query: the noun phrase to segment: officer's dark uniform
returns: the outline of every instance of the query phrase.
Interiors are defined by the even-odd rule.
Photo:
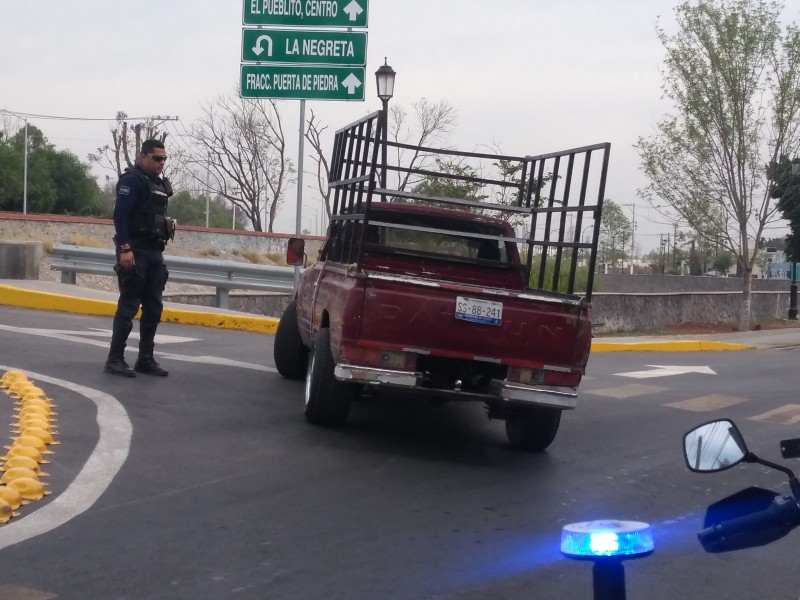
[[[134,371],[164,376],[168,374],[153,358],[154,339],[163,309],[162,294],[168,275],[167,269],[163,262],[162,252],[170,235],[170,227],[166,214],[167,202],[173,192],[168,179],[150,175],[137,164],[134,168],[128,168],[119,179],[116,189],[116,201],[113,218],[116,232],[114,239],[117,250],[117,263],[115,267],[118,277],[120,295],[114,319],[111,345],[104,371],[134,377]],[[133,325],[132,320],[141,305],[139,354],[133,370],[124,362],[124,350]],[[131,245],[136,266],[128,271],[119,265],[120,246]]]

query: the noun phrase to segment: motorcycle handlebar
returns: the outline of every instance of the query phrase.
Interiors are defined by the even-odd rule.
[[[767,544],[783,537],[800,524],[800,507],[794,498],[787,496],[777,496],[767,509],[732,519],[704,529],[698,533],[698,538],[705,551],[712,553],[723,552],[758,546]]]

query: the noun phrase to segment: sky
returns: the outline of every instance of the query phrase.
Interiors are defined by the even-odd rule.
[[[636,203],[636,245],[643,253],[658,247],[660,235],[672,232],[672,226],[635,193],[646,184],[633,143],[640,137],[653,135],[656,123],[671,109],[661,98],[661,70],[664,53],[655,31],[658,16],[669,31],[674,25],[673,0],[562,0],[556,3],[539,0],[369,0],[365,102],[307,101],[306,107],[334,130],[378,108],[373,72],[386,60],[397,73],[393,102],[409,107],[423,96],[434,103],[444,99],[458,110],[457,126],[446,143],[467,150],[493,145],[508,154],[534,155],[602,142],[612,143],[606,196],[619,204]],[[128,3],[105,0],[0,0],[0,109],[53,116],[91,118],[95,121],[30,119],[58,149],[69,149],[85,162],[88,153],[110,142],[114,115],[121,110],[132,116],[159,115],[179,116],[180,121],[170,125],[174,143],[182,143],[179,136],[201,115],[201,105],[235,89],[238,84],[242,41],[242,0],[140,0]],[[297,164],[300,101],[288,100],[283,108],[292,157]],[[307,174],[303,188],[303,226],[313,230],[319,199]],[[278,215],[275,231],[294,231],[297,193],[293,187]],[[94,169],[99,179],[112,173]]]

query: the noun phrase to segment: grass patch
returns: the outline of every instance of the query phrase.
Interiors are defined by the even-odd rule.
[[[262,258],[261,254],[253,250],[245,250],[241,251],[240,255],[244,258],[251,262],[251,263],[258,264],[262,263]]]
[[[562,293],[568,293],[569,273],[569,267],[570,265],[568,257],[563,257],[561,263],[557,285],[553,285],[555,265],[555,261],[554,257],[549,257],[545,264],[544,280],[541,288],[538,285],[539,276],[541,265],[541,257],[536,257],[533,261],[529,283],[530,287],[547,291],[554,291]],[[589,272],[587,266],[576,266],[573,294],[582,294],[586,292]]]
[[[79,246],[101,248],[112,247],[113,245],[111,241],[97,238],[96,237],[82,234],[71,234],[68,239],[68,243]]]
[[[201,250],[200,253],[203,256],[209,256],[218,257],[220,254],[220,250],[215,247],[209,247]]]

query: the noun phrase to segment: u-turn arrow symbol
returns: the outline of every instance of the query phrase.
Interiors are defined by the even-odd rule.
[[[262,46],[262,42],[265,41],[267,42],[267,57],[271,57],[273,53],[273,42],[271,37],[267,35],[262,35],[258,37],[252,50],[256,56],[260,56],[264,52],[264,48]]]

